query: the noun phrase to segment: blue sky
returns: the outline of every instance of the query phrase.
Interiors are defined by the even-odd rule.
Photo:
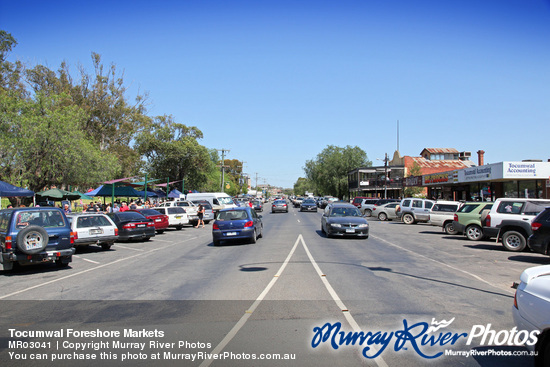
[[[201,144],[209,148],[230,149],[227,158],[245,161],[245,172],[272,185],[291,187],[302,175],[305,162],[316,157],[327,145],[360,146],[376,166],[387,152],[390,157],[397,147],[397,120],[400,126],[399,149],[402,155],[418,156],[424,147],[449,147],[472,152],[472,159],[476,161],[476,150],[485,149],[485,162],[550,158],[547,141],[550,114],[550,0],[447,0],[231,1],[196,0],[170,1],[0,1],[0,28],[11,33],[19,41],[9,61],[21,60],[31,66],[42,64],[56,70],[64,59],[75,71],[78,64],[91,69],[91,52],[100,53],[105,64],[115,63],[131,87],[128,97],[133,98],[138,91],[149,93],[148,115],[172,114],[177,122],[199,127],[204,134]]]

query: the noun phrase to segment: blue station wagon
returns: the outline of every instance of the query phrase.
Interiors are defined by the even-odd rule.
[[[4,270],[11,270],[15,264],[26,265],[47,262],[54,262],[61,267],[67,266],[72,260],[72,256],[75,252],[74,243],[74,237],[69,222],[61,209],[50,207],[32,207],[26,208],[5,209],[0,211],[0,240],[1,260]]]

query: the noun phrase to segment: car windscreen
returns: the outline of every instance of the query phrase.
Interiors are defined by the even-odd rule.
[[[346,217],[350,216],[357,217],[362,217],[361,213],[357,208],[353,207],[336,207],[331,210],[330,215],[332,217]]]
[[[247,220],[248,218],[248,213],[244,210],[234,210],[230,211],[220,211],[216,219],[221,221],[242,220]]]
[[[161,215],[161,213],[156,210],[152,209],[146,209],[144,210],[140,210],[139,212],[145,216],[150,216]]]
[[[231,197],[217,197],[218,200],[221,205],[229,205],[233,203],[233,201]]]

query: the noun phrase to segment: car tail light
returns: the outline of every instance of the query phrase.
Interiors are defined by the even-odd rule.
[[[454,214],[453,220],[458,222],[458,218],[457,214]]]
[[[247,228],[252,227],[254,226],[254,222],[253,221],[249,221],[245,223],[244,227]]]
[[[535,231],[539,229],[542,225],[541,223],[537,222],[533,222],[531,225],[532,230]]]
[[[123,228],[128,229],[132,229],[136,227],[136,224],[134,223],[128,223],[124,225]]]
[[[214,223],[213,226],[214,231],[215,230],[219,230],[219,227],[217,223]]]
[[[150,221],[151,222],[147,222],[147,227],[154,227],[154,222]]]
[[[491,225],[491,218],[489,214],[486,217],[485,221],[485,225],[486,227],[490,227]]]
[[[396,213],[399,213],[401,211],[401,207],[398,205],[396,208]]]
[[[283,204],[284,207],[287,207],[287,204]]]
[[[517,309],[519,309],[517,301],[517,292],[516,290],[514,297],[514,307]]]
[[[71,232],[70,235],[70,243],[71,245],[74,244],[75,240],[77,237],[77,233],[75,232]]]
[[[5,239],[5,246],[6,250],[8,250],[12,249],[12,238],[11,236],[7,236]]]
[[[375,211],[376,210],[376,206],[372,208],[372,211]]]
[[[119,231],[118,228],[115,228],[115,232],[114,230],[115,236],[117,236],[119,235]]]

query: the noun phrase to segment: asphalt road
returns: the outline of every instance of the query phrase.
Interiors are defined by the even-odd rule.
[[[370,220],[370,239],[328,239],[320,231],[320,213],[302,213],[291,207],[289,214],[263,211],[264,235],[256,244],[230,244],[214,247],[211,240],[211,224],[199,229],[187,226],[181,231],[168,231],[147,242],[116,243],[109,252],[93,247],[79,249],[69,268],[61,269],[45,264],[0,275],[0,304],[1,310],[0,359],[13,366],[90,365],[97,359],[102,365],[279,366],[427,366],[519,366],[532,364],[532,357],[506,355],[525,352],[526,348],[506,343],[514,328],[511,312],[514,292],[511,286],[525,268],[550,263],[550,258],[538,254],[506,252],[501,245],[490,241],[472,242],[457,236],[447,236],[436,227]],[[347,343],[339,337],[355,332],[366,338]],[[47,337],[30,333],[38,330],[64,333]],[[49,343],[45,345],[14,345],[13,341]],[[97,333],[80,336],[69,330]],[[450,322],[447,327],[435,328],[442,321]],[[207,352],[221,359],[208,359]],[[474,354],[467,357],[458,352]]]

